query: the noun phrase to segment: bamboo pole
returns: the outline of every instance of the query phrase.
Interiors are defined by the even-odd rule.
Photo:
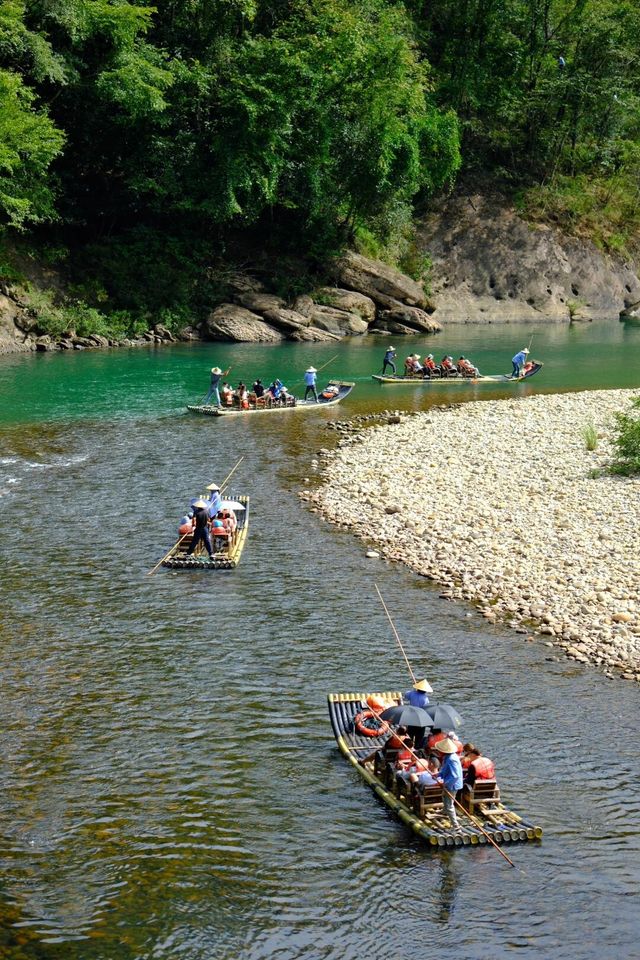
[[[375,588],[386,614],[397,642],[399,646],[409,671],[411,677],[414,684],[416,683],[416,679],[397,631],[377,584],[374,583]]]

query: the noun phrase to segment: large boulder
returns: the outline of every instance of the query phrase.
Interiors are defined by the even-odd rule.
[[[373,334],[390,334],[396,336],[415,336],[416,330],[400,322],[389,319],[381,319],[379,316],[369,329],[369,332]]]
[[[299,313],[306,317],[310,317],[311,312],[314,308],[315,304],[311,296],[307,294],[303,294],[296,298],[293,304],[293,309]]]
[[[204,334],[206,339],[239,342],[277,342],[284,339],[283,333],[263,321],[261,317],[242,307],[234,304],[224,303],[215,308],[207,318],[204,325]]]
[[[341,337],[349,335],[360,335],[368,331],[368,323],[357,314],[332,307],[316,304],[311,312],[310,318],[313,325]]]
[[[293,310],[282,307],[268,309],[264,311],[264,319],[277,328],[283,330],[287,333],[293,332],[297,330],[301,327],[307,327],[311,324],[309,318]]]
[[[249,291],[242,291],[235,296],[236,301],[242,306],[258,314],[263,314],[267,311],[277,309],[285,306],[285,301],[276,295],[263,292]]]
[[[640,299],[639,301],[625,305],[625,308],[620,312],[619,317],[620,321],[631,320],[640,320]]]
[[[323,287],[315,293],[316,302],[359,315],[367,323],[372,323],[376,315],[376,306],[373,300],[364,294],[354,291],[331,287]]]
[[[319,327],[309,326],[307,327],[300,327],[289,335],[288,339],[295,342],[310,342],[335,341],[342,339],[340,336],[318,328]]]
[[[380,261],[371,260],[350,250],[336,263],[334,272],[337,280],[343,286],[366,294],[378,303],[380,295],[394,298],[402,302],[420,307],[427,307],[427,299],[421,285],[398,270]]]
[[[408,306],[403,304],[399,304],[391,309],[380,310],[378,314],[378,321],[384,322],[385,321],[404,325],[412,328],[412,332],[434,333],[439,332],[442,328],[440,324],[424,311],[419,308]]]

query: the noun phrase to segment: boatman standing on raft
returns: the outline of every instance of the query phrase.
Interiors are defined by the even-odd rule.
[[[512,371],[511,379],[520,379],[523,375],[524,368],[529,352],[529,348],[525,348],[517,353],[512,359],[513,368]]]
[[[422,679],[414,683],[413,688],[404,694],[404,699],[413,706],[424,709],[429,703],[428,693],[432,692],[432,688],[426,679]],[[420,749],[423,744],[425,732],[425,728],[409,726],[408,732],[413,741],[415,748]]]
[[[384,376],[387,366],[390,367],[394,375],[396,374],[396,367],[395,362],[396,356],[396,352],[393,346],[389,346],[386,351],[384,357],[383,363],[382,374]]]
[[[444,812],[448,818],[454,830],[460,829],[455,808],[455,797],[458,790],[462,789],[463,783],[463,776],[460,758],[457,753],[457,746],[449,737],[434,744],[434,749],[445,756],[438,778],[443,783],[443,791],[442,795]]]
[[[227,376],[229,372],[230,367],[223,373],[220,368],[216,366],[211,369],[211,373],[210,388],[204,402],[205,405],[209,404],[211,397],[214,396],[216,401],[216,405],[219,409],[221,406],[221,402],[219,390],[219,385],[222,377]]]
[[[306,400],[309,392],[311,392],[317,404],[319,402],[316,387],[316,378],[317,370],[311,365],[306,371],[304,376],[305,388],[304,400]]]
[[[209,512],[211,504],[199,499],[193,505],[193,511],[195,522],[193,537],[191,544],[186,555],[192,555],[200,541],[203,541],[209,555],[209,559],[213,559],[213,552],[209,529]]]

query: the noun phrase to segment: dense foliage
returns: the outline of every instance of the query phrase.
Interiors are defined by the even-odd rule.
[[[614,439],[615,457],[613,464],[610,468],[610,472],[627,476],[640,475],[640,416],[617,413],[616,418],[616,434]],[[640,398],[631,402],[633,408],[640,411]]]
[[[355,239],[373,249],[408,253],[414,208],[453,183],[461,163],[520,188],[522,206],[533,216],[558,218],[609,247],[627,253],[640,236],[640,7],[635,0],[407,0],[406,5],[386,0],[159,0],[154,7],[120,0],[4,0],[0,7],[0,222],[43,250],[47,246],[76,280],[78,297],[136,310],[170,308],[179,317],[196,302],[209,262],[264,247],[281,253],[302,249],[319,258]]]

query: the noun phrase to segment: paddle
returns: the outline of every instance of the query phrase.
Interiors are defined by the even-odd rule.
[[[147,575],[152,575],[178,546],[182,543],[185,538],[191,534],[188,532],[181,537],[154,567],[149,571]],[[229,480],[244,458],[243,455],[238,461],[234,467],[223,481],[220,487],[220,495],[222,493]]]
[[[459,802],[453,793],[452,793],[442,784],[442,790],[452,799],[454,803],[471,821],[511,866],[515,868],[515,864],[500,848],[480,824]],[[416,679],[403,647],[396,629],[377,584],[374,585],[386,613],[397,641],[403,654],[406,663],[413,681],[415,683]],[[416,762],[419,758],[412,748],[405,745],[407,750],[409,751]],[[370,707],[373,713],[376,717],[380,718],[379,714],[374,708]]]

